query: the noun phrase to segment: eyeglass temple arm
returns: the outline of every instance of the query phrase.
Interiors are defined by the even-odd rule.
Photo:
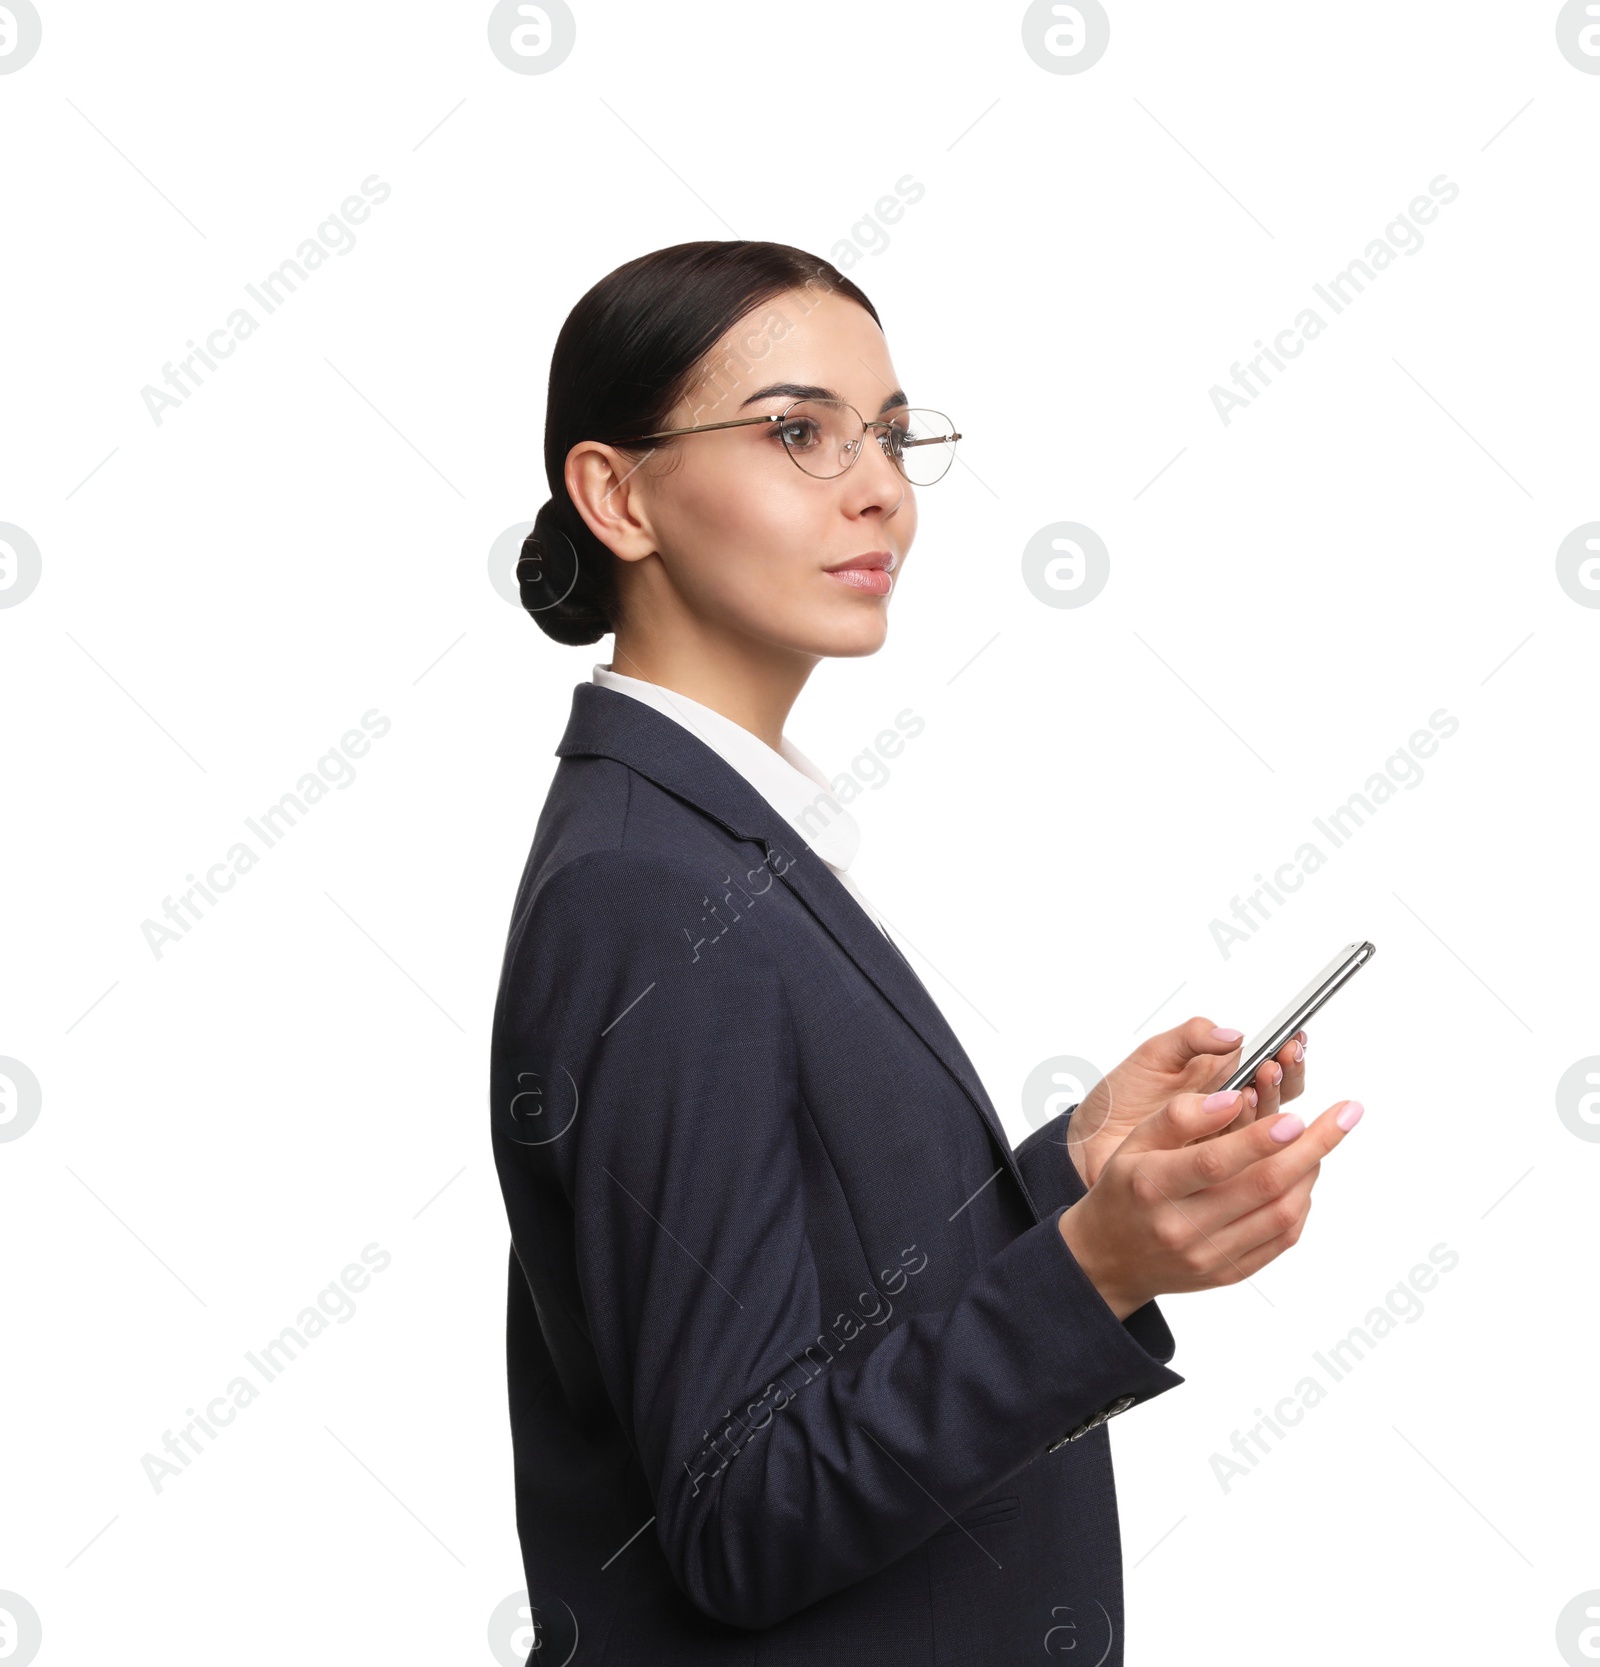
[[[760,423],[774,423],[782,420],[782,414],[764,415],[656,432],[626,443],[632,444],[688,434]]]
[[[698,432],[717,430],[760,423],[777,423],[783,420],[785,413],[778,413],[656,432],[638,437],[627,444],[636,444]],[[902,441],[902,446],[909,447],[959,440],[962,436],[957,430],[949,434]],[[864,428],[893,426],[882,419],[865,422]]]

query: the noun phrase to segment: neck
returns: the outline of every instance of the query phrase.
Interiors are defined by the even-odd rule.
[[[620,629],[615,637],[610,670],[660,686],[701,703],[749,731],[778,753],[790,710],[819,658],[768,644],[739,639],[690,642],[644,638]]]

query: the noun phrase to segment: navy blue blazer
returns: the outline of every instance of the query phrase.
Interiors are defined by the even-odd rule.
[[[1065,1147],[1066,1111],[1012,1147],[972,1064],[915,971],[816,854],[738,772],[684,727],[623,692],[579,684],[514,907],[493,1021],[492,1144],[511,1230],[507,1347],[517,1523],[543,1660],[626,1664],[827,1663],[832,1667],[1012,1662],[1052,1653],[1103,1666],[1122,1662],[1121,1561],[1107,1418],[1184,1381],[1167,1367],[1174,1341],[1154,1302],[1119,1322],[1066,1248],[1056,1218],[1085,1191]]]

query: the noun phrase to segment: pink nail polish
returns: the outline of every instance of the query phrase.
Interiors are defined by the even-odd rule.
[[[1234,1104],[1240,1097],[1238,1090],[1217,1091],[1207,1097],[1202,1103],[1201,1109],[1208,1111],[1215,1111]]]
[[[1294,1113],[1286,1113],[1275,1122],[1269,1131],[1269,1137],[1276,1142],[1284,1143],[1296,1137],[1303,1132],[1305,1126],[1302,1119]]]
[[[1303,1061],[1305,1056],[1305,1048],[1303,1043],[1296,1042],[1294,1057],[1297,1062]]]
[[[1242,1039],[1244,1033],[1240,1030],[1231,1028],[1215,1027],[1210,1034],[1214,1039],[1227,1043],[1233,1043]]]
[[[1336,1116],[1336,1124],[1343,1131],[1348,1132],[1359,1122],[1364,1113],[1364,1107],[1360,1101],[1350,1101]]]

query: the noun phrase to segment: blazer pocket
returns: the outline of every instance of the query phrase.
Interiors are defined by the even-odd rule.
[[[1039,1655],[1046,1626],[1038,1623],[1035,1591],[1040,1584],[1039,1547],[1030,1543],[1029,1527],[1015,1495],[982,1501],[926,1541],[935,1667],[985,1667],[1030,1661]]]
[[[1020,1501],[1018,1496],[1007,1496],[982,1502],[957,1517],[935,1533],[934,1538],[958,1532],[958,1528],[970,1529],[975,1526],[987,1526],[1008,1521],[1020,1514]]]

